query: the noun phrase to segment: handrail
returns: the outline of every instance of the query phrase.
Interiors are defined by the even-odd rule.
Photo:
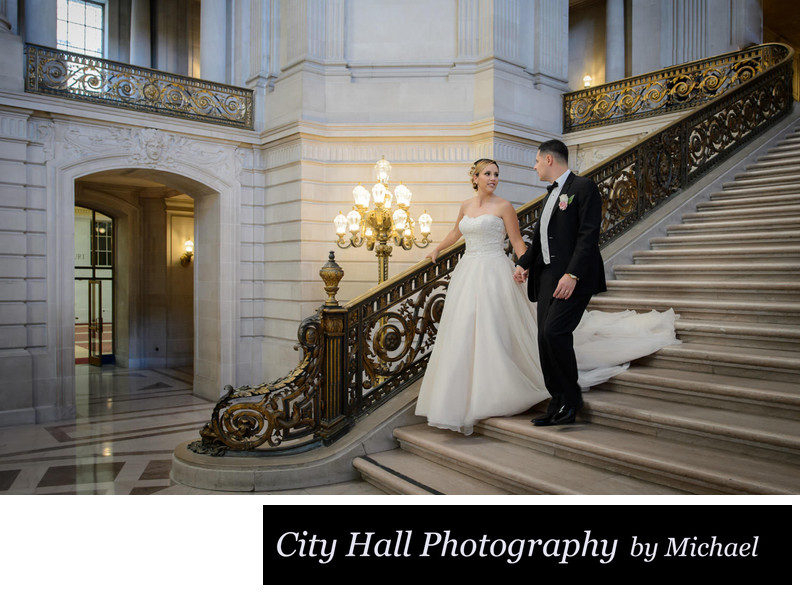
[[[691,108],[715,98],[723,94],[776,64],[776,44],[765,44],[683,64],[565,94],[564,99],[563,127],[564,133],[571,132],[607,124],[633,120]]]
[[[25,44],[26,57],[25,92],[55,96],[138,111],[218,124],[240,128],[253,129],[253,90],[178,75],[32,44]]]
[[[330,298],[317,314],[302,323],[299,335],[304,354],[303,364],[284,380],[256,387],[229,388],[212,413],[212,419],[201,432],[202,440],[189,445],[193,451],[209,454],[244,453],[255,455],[270,453],[256,448],[264,442],[278,448],[296,436],[296,448],[329,443],[343,435],[355,423],[423,375],[435,338],[450,275],[464,250],[463,241],[442,252],[435,263],[423,261],[340,307],[333,297],[336,289],[325,285]],[[600,245],[608,243],[787,114],[792,107],[792,48],[771,43],[776,65],[651,134],[630,148],[582,173],[595,181],[604,197]],[[542,206],[543,195],[517,209],[522,237],[529,243]],[[321,275],[335,266],[332,253]]]

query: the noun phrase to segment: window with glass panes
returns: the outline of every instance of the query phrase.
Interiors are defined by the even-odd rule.
[[[57,44],[60,49],[96,57],[103,58],[104,32],[104,4],[87,0],[57,0]]]

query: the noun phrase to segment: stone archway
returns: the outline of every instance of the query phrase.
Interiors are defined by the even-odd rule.
[[[238,260],[237,243],[229,232],[238,225],[239,185],[235,180],[217,177],[207,169],[172,160],[170,170],[163,169],[155,162],[145,166],[130,157],[84,155],[82,159],[50,168],[51,181],[48,185],[49,228],[47,249],[48,271],[48,325],[54,329],[47,337],[55,355],[53,374],[56,389],[41,393],[42,416],[71,417],[75,412],[74,357],[74,290],[72,277],[74,245],[74,210],[76,181],[109,172],[134,178],[145,177],[193,198],[195,207],[195,249],[193,278],[194,288],[194,371],[193,392],[214,402],[218,398],[224,385],[236,383],[235,358],[239,324],[235,290],[238,278]],[[123,214],[128,222],[119,240],[137,241],[141,232],[141,219],[123,199],[112,206],[111,213]],[[141,265],[132,261],[126,280],[129,286],[141,278]],[[128,317],[136,314],[136,301],[122,305],[129,308]],[[233,172],[234,167],[222,167],[223,172]]]

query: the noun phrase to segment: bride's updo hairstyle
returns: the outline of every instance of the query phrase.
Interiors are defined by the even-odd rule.
[[[474,182],[474,176],[479,175],[488,165],[493,164],[497,167],[499,173],[499,166],[495,160],[483,158],[476,160],[470,170],[469,174],[472,181],[472,185],[473,189],[477,191],[478,187],[477,183]]]

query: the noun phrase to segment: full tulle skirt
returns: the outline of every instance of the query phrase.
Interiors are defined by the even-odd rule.
[[[492,254],[464,255],[452,273],[434,347],[418,396],[416,414],[427,417],[429,425],[471,434],[476,421],[489,417],[516,415],[549,398],[541,371],[537,342],[536,305],[528,300],[526,285],[513,281],[513,264],[502,251]],[[675,313],[670,310],[643,314],[627,311],[616,313],[586,312],[574,334],[574,342],[579,371],[579,383],[583,389],[603,382],[628,368],[629,361],[652,353],[666,345],[678,342],[674,334]]]

